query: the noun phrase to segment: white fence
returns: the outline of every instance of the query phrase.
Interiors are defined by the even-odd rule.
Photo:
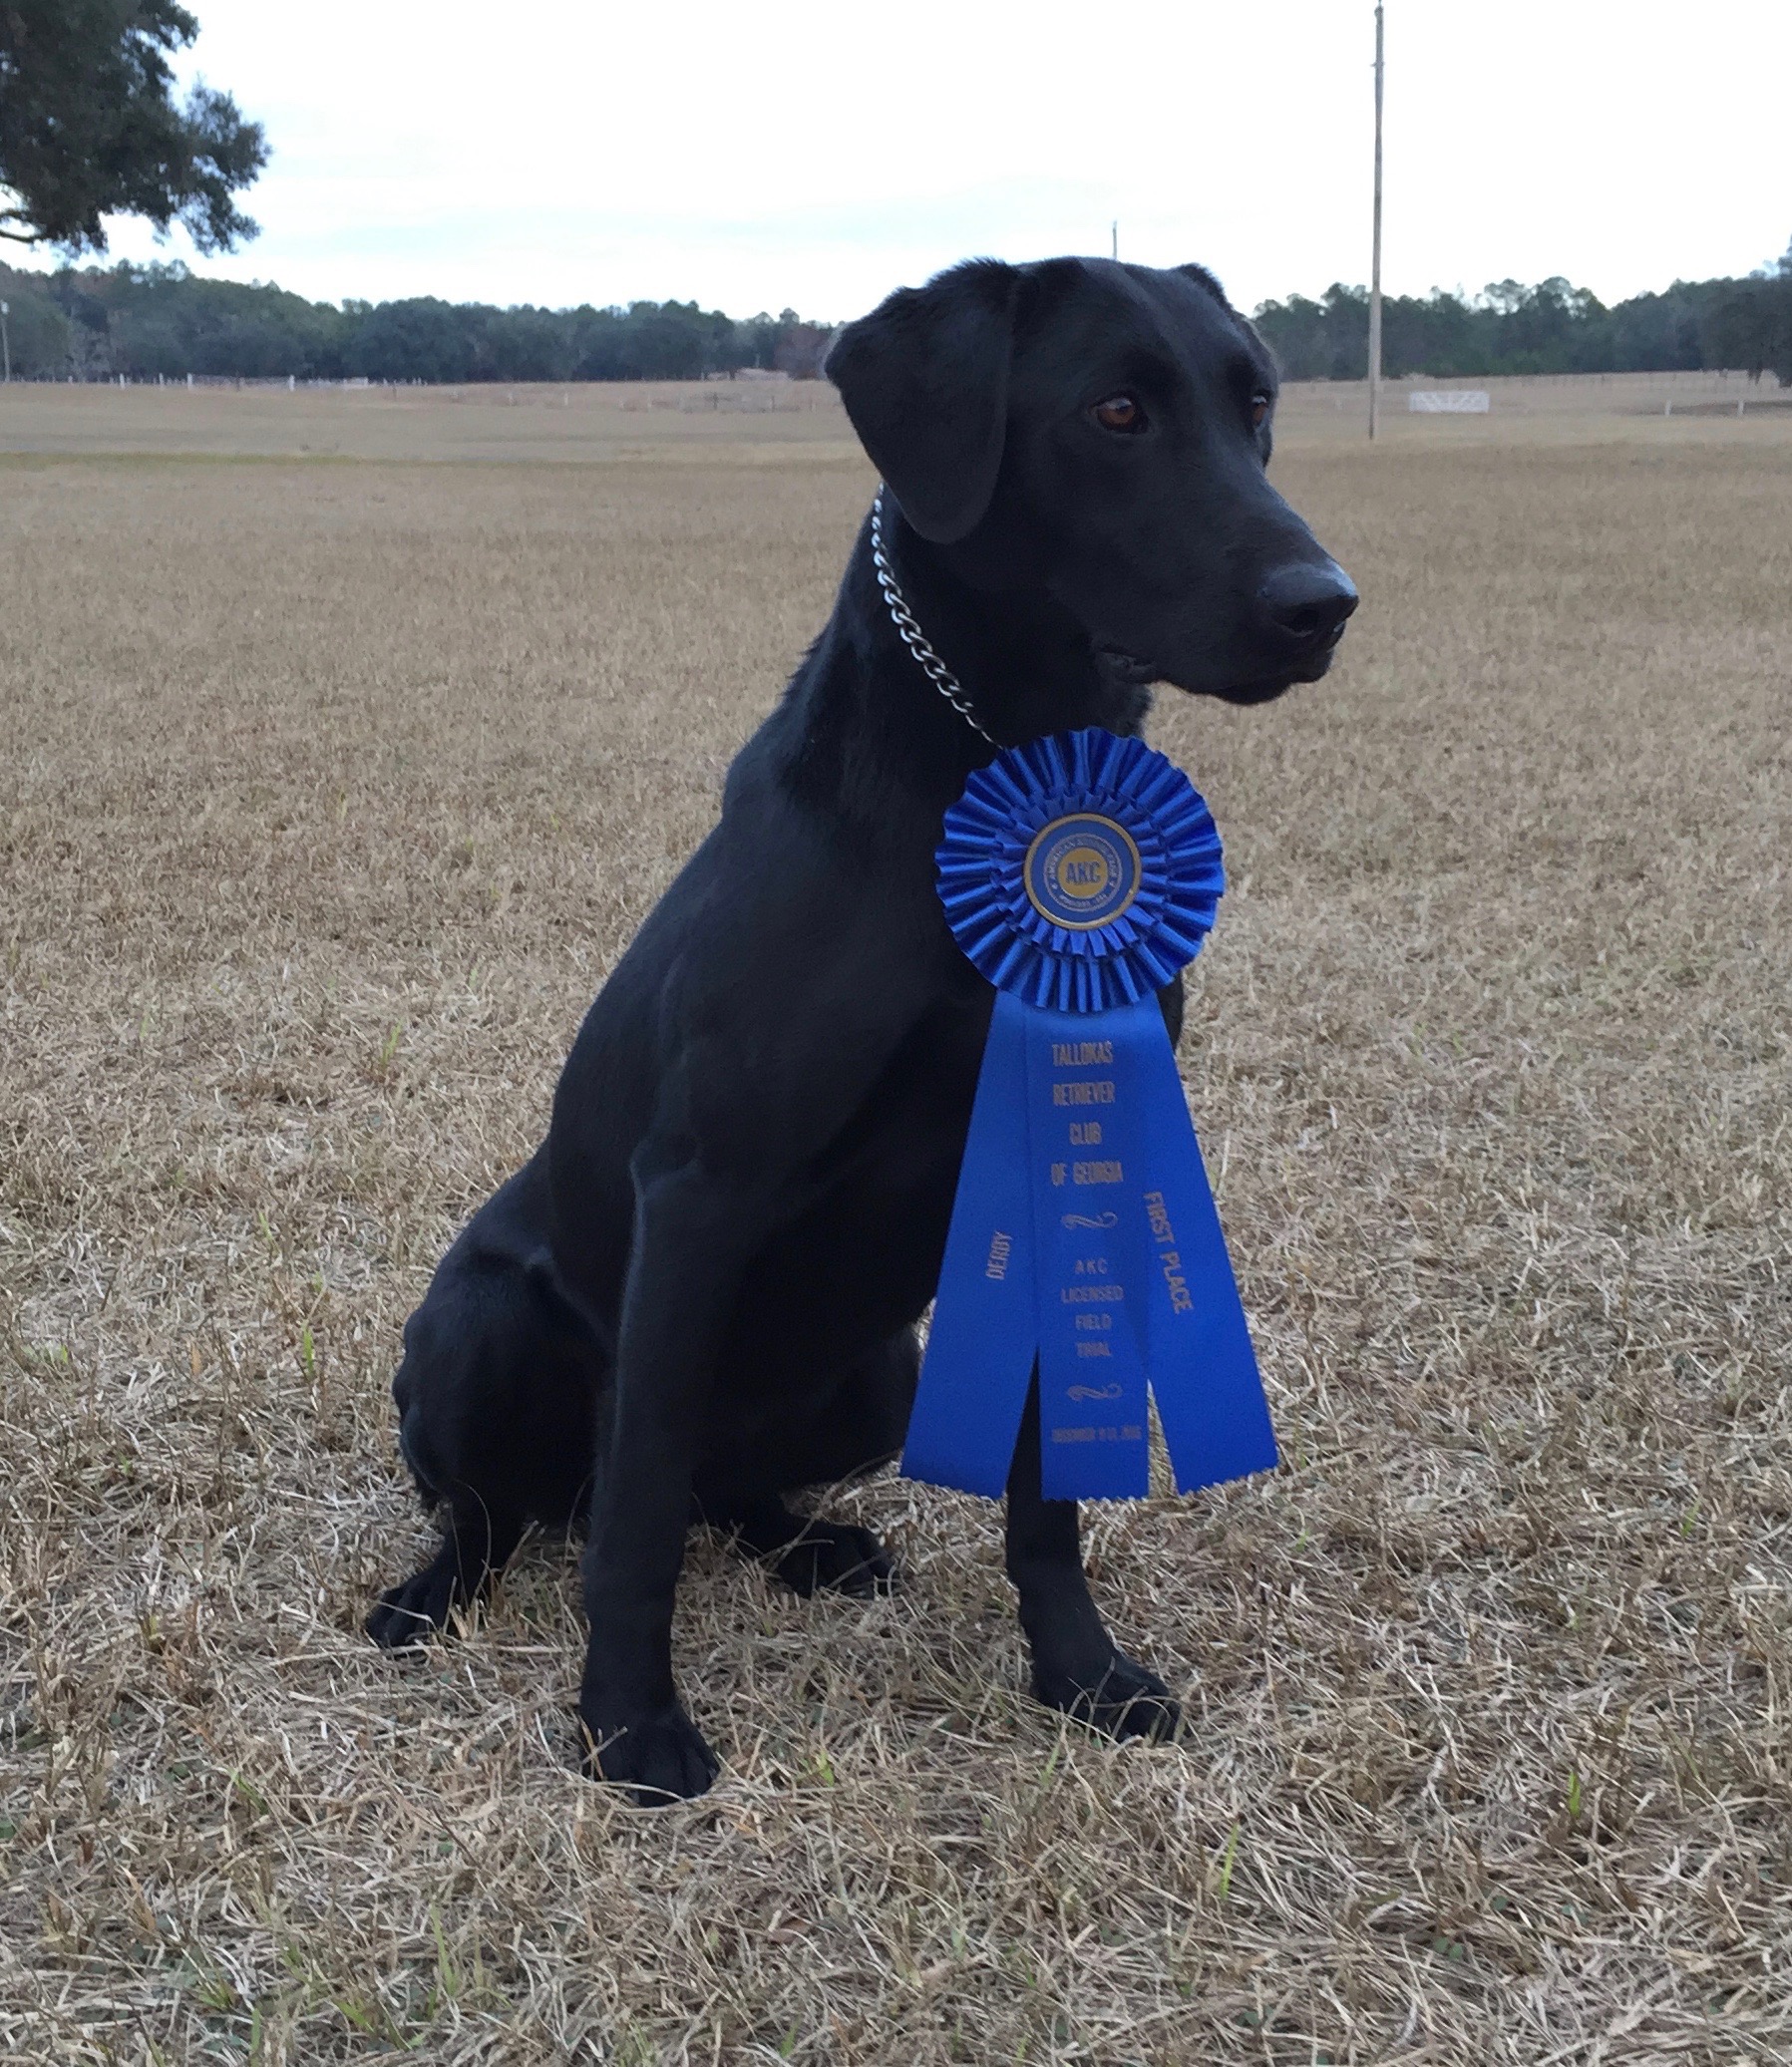
[[[1408,395],[1408,412],[1416,414],[1475,414],[1488,413],[1490,409],[1490,393],[1484,390],[1452,390],[1448,391],[1415,391]]]

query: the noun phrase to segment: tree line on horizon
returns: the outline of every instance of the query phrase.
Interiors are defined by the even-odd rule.
[[[442,383],[673,380],[752,369],[812,377],[818,374],[833,327],[807,322],[791,310],[738,320],[688,301],[555,309],[449,302],[432,296],[386,301],[314,302],[270,284],[202,278],[178,261],[27,272],[0,265],[0,298],[8,299],[14,377],[87,380],[216,377]]]
[[[1510,279],[1490,284],[1476,297],[1434,289],[1427,297],[1385,296],[1383,303],[1383,374],[1450,378],[1713,369],[1743,371],[1754,381],[1771,372],[1781,385],[1792,385],[1792,248],[1774,264],[1746,277],[1681,282],[1608,306],[1560,276],[1530,286]],[[1259,305],[1253,317],[1289,380],[1366,379],[1369,298],[1367,288],[1335,284],[1316,300],[1296,295]]]
[[[175,262],[31,272],[0,266],[15,379],[280,378],[445,383],[690,379],[754,369],[817,377],[833,328],[786,311],[740,320],[678,300],[560,309],[448,302],[435,297],[322,304],[269,284],[207,279]],[[1473,296],[1443,292],[1384,300],[1384,373],[1447,378],[1723,368],[1792,385],[1792,251],[1750,277],[1684,282],[1609,306],[1560,277],[1532,286],[1504,280]],[[1366,376],[1367,291],[1336,283],[1315,300],[1297,295],[1259,305],[1254,319],[1290,380],[1360,380]]]

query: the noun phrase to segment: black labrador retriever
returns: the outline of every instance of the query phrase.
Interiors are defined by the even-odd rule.
[[[591,1770],[650,1802],[702,1793],[718,1767],[677,1698],[669,1644],[674,1595],[692,1520],[725,1529],[797,1588],[878,1589],[891,1567],[871,1533],[792,1514],[788,1493],[870,1470],[899,1450],[917,1376],[916,1324],[933,1296],[993,994],[948,935],[933,883],[942,813],[1000,746],[1090,725],[1136,734],[1155,681],[1246,704],[1323,675],[1357,595],[1266,478],[1276,374],[1263,347],[1207,272],[1062,258],[1023,266],[975,260],[890,298],[840,336],[827,368],[886,487],[853,551],[832,616],[775,709],[732,764],[719,822],[648,918],[594,1001],[560,1078],[545,1146],[472,1218],[409,1323],[395,1388],[404,1457],[446,1524],[439,1555],[379,1601],[369,1633],[394,1648],[442,1626],[511,1555],[528,1524],[588,1528],[581,1573],[590,1640],[579,1700]],[[1036,1387],[1008,1478],[1006,1556],[1041,1700],[1118,1736],[1167,1734],[1177,1712],[1161,1680],[1117,1649],[1089,1598],[1074,1504],[1041,1499]],[[1163,996],[1173,1039],[1183,1013],[1180,983]]]

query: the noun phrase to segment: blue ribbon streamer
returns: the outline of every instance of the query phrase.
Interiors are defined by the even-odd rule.
[[[1148,1390],[1156,1402],[1178,1490],[1184,1493],[1273,1467],[1277,1454],[1246,1318],[1160,1009],[1154,999],[1102,1013],[1068,1014],[1032,1007],[1006,992],[997,994],[951,1221],[929,1339],[901,1463],[906,1476],[994,1498],[1003,1492],[1034,1367],[1040,1384],[1043,1495],[1049,1499],[1135,1498],[1149,1491]]]
[[[1003,1493],[1032,1377],[1039,1379],[1043,1495],[1048,1499],[1137,1498],[1149,1492],[1149,1399],[1155,1399],[1178,1490],[1185,1493],[1275,1466],[1277,1453],[1246,1318],[1160,1007],[1148,986],[1190,957],[1206,932],[1221,885],[1218,843],[1205,807],[1178,770],[1138,743],[1085,732],[1010,753],[976,778],[949,820],[940,858],[941,892],[960,943],[999,985],[975,1095],[927,1348],[901,1462],[904,1475],[991,1497]],[[1062,931],[1027,917],[1004,929],[997,908],[1061,825],[1067,863],[1100,880],[1103,855],[1131,842],[1130,929]],[[1029,893],[1037,916],[1093,892],[1072,873]],[[1049,975],[1054,954],[1077,964],[1074,985]],[[1143,892],[1161,896],[1162,916],[1141,927]]]
[[[1004,1492],[1038,1344],[1034,1217],[1029,1162],[1025,1022],[1030,1009],[1006,992],[997,992],[955,1197],[920,1383],[912,1407],[901,1467],[906,1476],[994,1498]]]

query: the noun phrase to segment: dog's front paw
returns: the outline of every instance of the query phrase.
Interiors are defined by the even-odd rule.
[[[719,1761],[676,1701],[623,1721],[599,1725],[580,1711],[588,1741],[584,1765],[588,1777],[623,1786],[635,1807],[652,1808],[706,1793],[719,1772]]]
[[[824,1588],[866,1598],[892,1589],[892,1562],[875,1533],[854,1525],[808,1521],[800,1538],[776,1555],[772,1565],[779,1578],[805,1598]]]
[[[1156,1742],[1172,1739],[1181,1721],[1181,1710],[1163,1681],[1145,1666],[1116,1650],[1104,1672],[1092,1683],[1038,1666],[1034,1679],[1036,1698],[1102,1734],[1119,1741],[1141,1738]]]

